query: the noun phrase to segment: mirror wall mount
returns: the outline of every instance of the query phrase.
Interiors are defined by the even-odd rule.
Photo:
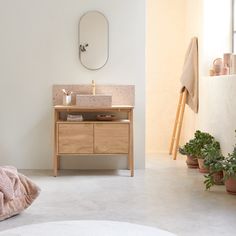
[[[101,13],[97,11],[89,11],[84,14],[80,19],[79,26],[79,58],[82,65],[86,68],[90,70],[96,70],[100,69],[105,66],[108,60],[109,54],[109,24],[107,18]]]

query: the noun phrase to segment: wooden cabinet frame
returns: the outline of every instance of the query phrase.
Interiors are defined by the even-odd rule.
[[[75,106],[58,106],[54,106],[54,147],[53,166],[54,176],[57,176],[60,165],[60,157],[68,155],[72,156],[99,155],[127,155],[128,161],[128,167],[131,176],[134,176],[133,144],[133,106],[113,106],[109,108],[82,108]],[[90,121],[71,122],[60,120],[60,113],[64,113],[62,112],[69,113],[73,112],[78,113],[97,113],[101,112],[122,113],[127,113],[127,119],[123,120],[109,121],[98,121],[94,120]],[[77,140],[79,142],[78,147],[76,144]],[[106,138],[108,133],[110,136]]]

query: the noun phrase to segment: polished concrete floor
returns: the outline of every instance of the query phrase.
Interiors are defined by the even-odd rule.
[[[176,161],[171,160],[170,156],[150,156],[147,160],[146,170],[136,170],[134,179],[128,176],[128,171],[62,171],[59,177],[52,177],[50,171],[22,171],[30,177],[41,187],[42,191],[39,197],[32,206],[21,214],[5,221],[0,222],[0,230],[7,229],[23,225],[42,222],[54,221],[77,220],[109,220],[129,222],[157,227],[161,229],[169,231],[178,235],[210,235],[214,236],[221,235],[236,235],[236,196],[226,194],[224,186],[219,186],[213,187],[211,191],[205,191],[203,183],[204,177],[196,170],[186,168],[185,162],[182,158]]]

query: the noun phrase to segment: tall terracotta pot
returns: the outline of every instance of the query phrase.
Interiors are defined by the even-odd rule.
[[[226,180],[225,181],[226,190],[228,193],[236,195],[236,176],[232,177],[231,177]]]
[[[199,167],[198,162],[199,161],[195,158],[197,157],[191,156],[188,155],[186,161],[186,165],[187,163],[188,168],[198,168]]]
[[[199,172],[204,173],[209,173],[209,169],[204,165],[204,159],[198,159],[199,168]]]
[[[217,185],[223,185],[224,184],[223,179],[224,178],[223,171],[220,171],[213,173],[212,177],[213,176],[214,183]]]

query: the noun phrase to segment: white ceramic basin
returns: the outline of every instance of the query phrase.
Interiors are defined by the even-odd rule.
[[[112,95],[100,94],[93,95],[85,94],[87,95],[82,95],[78,94],[77,96],[76,94],[76,105],[80,107],[111,107],[112,105]]]

